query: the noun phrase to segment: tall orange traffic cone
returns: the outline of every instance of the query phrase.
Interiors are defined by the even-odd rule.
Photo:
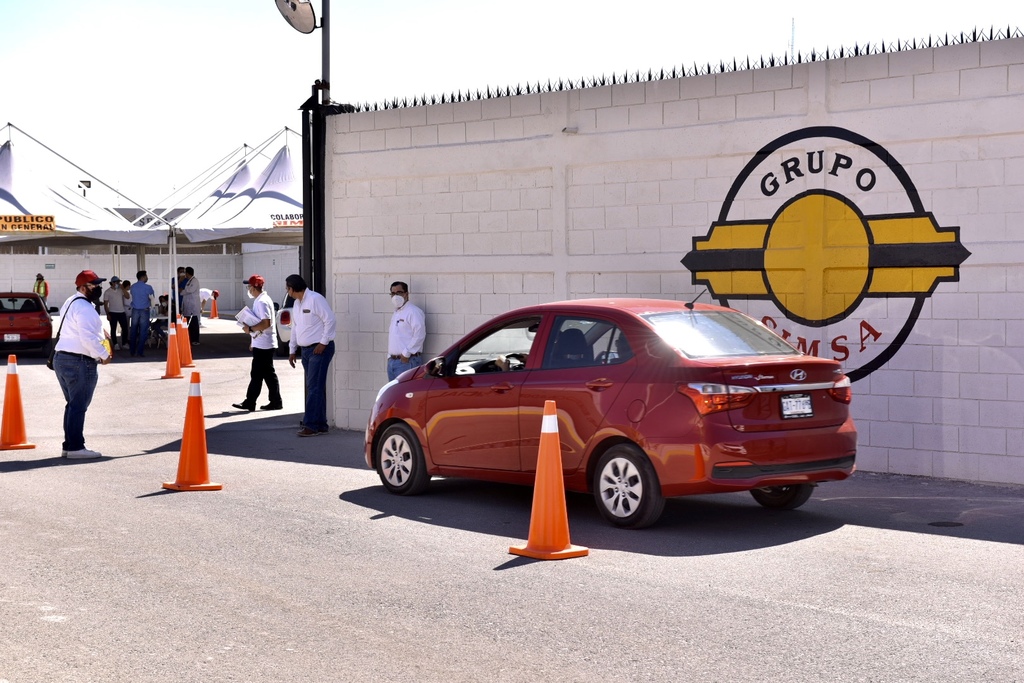
[[[570,541],[562,469],[556,405],[554,401],[546,400],[544,409],[528,542],[525,546],[513,546],[509,548],[509,553],[542,560],[565,559],[589,555],[589,548],[572,545]]]
[[[167,348],[167,358],[165,374],[161,379],[176,378],[183,378],[181,371],[177,340],[176,325],[169,325],[168,329]]]
[[[17,368],[17,357],[13,354],[8,357],[7,375],[3,408],[2,421],[0,425],[0,450],[30,449],[35,448],[35,445],[26,441],[26,435],[21,394]]]
[[[200,490],[221,490],[224,486],[219,483],[211,483],[209,479],[207,447],[200,379],[200,372],[192,372],[178,468],[175,482],[164,482],[161,486],[165,489],[181,491]]]
[[[177,329],[177,336],[179,361],[181,367],[195,367],[190,348],[190,344],[187,330],[182,322],[176,323]]]
[[[212,298],[211,308],[211,312],[209,317],[211,320],[215,319],[219,319],[219,316],[217,300],[216,298]]]

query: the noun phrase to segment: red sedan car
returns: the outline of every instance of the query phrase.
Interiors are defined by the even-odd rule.
[[[0,352],[17,351],[27,349],[38,350],[43,356],[49,356],[53,331],[51,317],[39,295],[31,292],[5,292],[0,294]]]
[[[851,385],[837,362],[802,354],[754,319],[734,310],[717,306],[647,299],[574,300],[533,306],[506,313],[471,332],[444,353],[382,387],[376,399],[365,435],[365,459],[388,490],[399,495],[423,492],[432,475],[465,477],[530,485],[534,480],[545,400],[556,401],[564,480],[569,491],[592,492],[603,516],[617,526],[639,528],[656,522],[668,496],[749,490],[757,502],[769,508],[793,509],[806,502],[818,482],[846,479],[854,470],[857,432],[849,412]]]

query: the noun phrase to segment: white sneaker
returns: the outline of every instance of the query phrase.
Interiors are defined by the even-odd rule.
[[[103,457],[101,453],[83,448],[84,449],[73,451],[62,451],[62,457],[69,459],[94,459]]]

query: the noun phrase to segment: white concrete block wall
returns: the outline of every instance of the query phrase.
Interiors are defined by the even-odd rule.
[[[1024,484],[1024,232],[1024,55],[1024,39],[1018,38],[727,73],[332,117],[333,137],[329,140],[330,234],[335,305],[339,310],[339,352],[334,375],[334,419],[340,427],[363,429],[377,388],[383,383],[389,305],[386,286],[396,279],[409,281],[413,299],[428,313],[427,353],[437,352],[487,318],[513,307],[538,301],[597,296],[692,298],[700,291],[680,263],[696,236],[705,237],[737,175],[763,145],[787,133],[814,126],[836,126],[856,132],[882,145],[907,170],[925,207],[942,226],[960,226],[960,241],[972,254],[960,267],[959,281],[939,283],[906,342],[887,363],[855,384],[854,410],[860,431],[859,463],[862,469]],[[857,206],[869,214],[908,212],[908,196],[897,187],[881,187]],[[732,218],[763,218],[773,205],[763,197],[745,197],[733,206]],[[865,309],[876,320],[898,315],[906,300],[866,299]]]

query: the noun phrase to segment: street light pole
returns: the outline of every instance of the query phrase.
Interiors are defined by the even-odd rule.
[[[322,15],[319,27],[322,31],[322,77],[314,83],[310,98],[300,106],[303,118],[302,133],[303,155],[303,243],[300,271],[310,288],[325,295],[328,283],[326,256],[326,187],[325,182],[326,160],[326,119],[329,114],[350,113],[354,111],[353,106],[332,104],[330,97],[330,0],[322,0]],[[288,23],[303,33],[311,33],[316,27],[315,15],[308,0],[274,0]]]

